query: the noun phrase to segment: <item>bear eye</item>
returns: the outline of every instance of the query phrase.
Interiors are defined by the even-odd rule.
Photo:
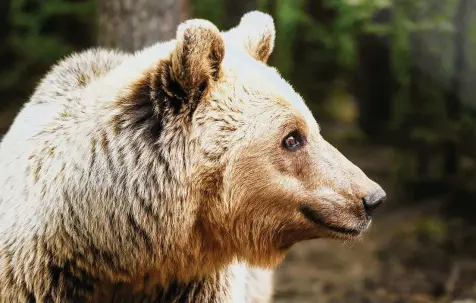
[[[304,145],[304,141],[303,137],[299,132],[295,131],[293,132],[292,132],[283,139],[283,145],[287,150],[294,151],[300,148]]]

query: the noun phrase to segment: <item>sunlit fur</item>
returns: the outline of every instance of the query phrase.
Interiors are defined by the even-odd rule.
[[[73,55],[61,61],[47,74],[17,117],[0,145],[0,302],[33,301],[40,302],[140,300],[169,301],[183,299],[188,302],[267,302],[272,294],[272,270],[251,267],[271,268],[279,264],[288,248],[299,241],[325,237],[349,239],[358,237],[369,225],[361,199],[379,187],[321,137],[318,125],[302,99],[275,69],[266,64],[274,46],[275,32],[271,16],[253,11],[244,16],[239,26],[227,32],[221,32],[207,20],[190,20],[179,26],[175,40],[154,45],[134,54],[96,49]],[[306,143],[301,149],[291,152],[282,147],[282,139],[296,129],[306,137]],[[358,231],[351,235],[331,230],[328,225]]]

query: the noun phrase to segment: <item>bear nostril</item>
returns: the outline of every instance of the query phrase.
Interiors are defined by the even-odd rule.
[[[385,191],[381,188],[379,188],[363,199],[363,203],[367,214],[368,215],[370,216],[375,209],[384,202],[386,198],[386,194]]]

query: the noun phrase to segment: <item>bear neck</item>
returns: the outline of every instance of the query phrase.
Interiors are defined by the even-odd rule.
[[[100,257],[90,265],[99,264],[97,275],[101,281],[140,281],[147,277],[153,285],[160,285],[165,288],[175,283],[188,283],[205,276],[213,275],[232,262],[234,254],[214,241],[211,232],[204,231],[200,217],[200,199],[216,194],[216,188],[206,192],[198,188],[212,188],[211,183],[216,184],[216,180],[210,177],[206,178],[210,184],[193,184],[198,177],[189,175],[192,165],[188,156],[196,153],[195,148],[188,140],[191,115],[185,111],[178,111],[174,107],[175,101],[154,83],[158,76],[151,70],[145,70],[132,83],[126,78],[123,84],[113,83],[118,87],[116,93],[106,92],[114,97],[98,105],[92,129],[85,130],[85,142],[91,142],[91,149],[95,152],[94,159],[84,159],[86,167],[93,162],[98,169],[91,169],[86,182],[78,183],[74,196],[87,200],[89,211],[94,214],[105,214],[107,218],[95,218],[93,225],[90,218],[78,216],[75,220],[66,220],[66,229],[77,229],[88,241],[79,243],[80,247],[72,247],[72,251],[96,249],[91,253]],[[93,231],[87,232],[90,226],[109,231],[97,237]],[[105,86],[110,81],[107,77],[98,82]],[[111,72],[117,74],[123,67]],[[105,90],[95,90],[103,94]],[[98,96],[90,99],[102,99]],[[152,92],[152,87],[159,89]]]

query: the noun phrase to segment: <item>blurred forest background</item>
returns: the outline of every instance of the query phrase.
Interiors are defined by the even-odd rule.
[[[270,61],[304,97],[320,123],[326,137],[370,176],[383,185],[390,197],[388,203],[376,216],[372,229],[362,242],[344,245],[330,241],[314,241],[296,246],[279,270],[276,279],[276,302],[476,302],[476,0],[152,0],[0,0],[0,134],[6,132],[16,113],[32,92],[38,81],[55,61],[75,51],[98,45],[132,51],[161,40],[173,38],[178,23],[193,16],[208,19],[224,30],[236,25],[245,12],[256,9],[272,14],[277,28],[276,47]]]

